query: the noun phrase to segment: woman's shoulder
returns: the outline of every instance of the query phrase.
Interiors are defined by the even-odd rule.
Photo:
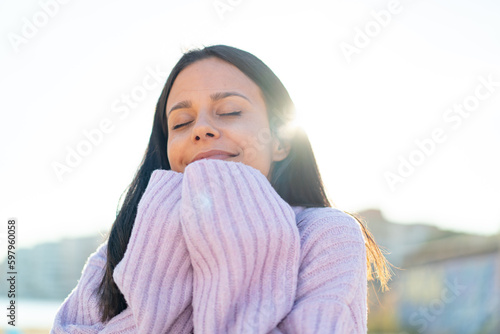
[[[357,240],[364,240],[360,223],[351,215],[339,209],[332,207],[312,207],[308,208],[302,207],[293,207],[296,214],[296,221],[302,240],[323,236],[327,234],[332,236],[336,239],[344,237],[345,238]]]
[[[108,239],[105,240],[105,241],[100,244],[94,252],[90,254],[85,264],[85,267],[89,266],[93,266],[104,267],[106,263],[107,259],[107,251]]]
[[[301,250],[301,265],[305,266],[312,261],[316,261],[320,258],[327,258],[330,262],[335,258],[346,266],[350,266],[353,256],[363,258],[366,254],[366,249],[364,235],[359,222],[351,215],[341,210],[331,207],[318,207],[316,208],[305,208],[296,215],[297,224],[300,236]],[[350,260],[342,259],[347,256],[351,257]]]
[[[339,209],[332,207],[312,207],[296,206],[292,206],[293,209],[296,215],[297,226],[308,224],[314,221],[320,221],[324,222],[327,221],[334,224],[341,224],[356,225],[358,224],[355,218],[351,215]]]

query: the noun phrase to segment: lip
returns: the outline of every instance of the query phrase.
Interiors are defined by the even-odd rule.
[[[221,160],[226,158],[238,156],[240,154],[234,154],[226,151],[218,150],[209,150],[211,151],[202,152],[198,154],[192,159],[190,163],[195,162],[195,161],[208,158],[213,159],[217,159]]]

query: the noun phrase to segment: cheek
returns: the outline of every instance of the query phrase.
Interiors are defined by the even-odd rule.
[[[245,132],[241,132],[240,135],[241,141],[247,144],[248,147],[256,151],[260,154],[267,155],[270,151],[272,147],[272,142],[273,142],[271,134],[269,128],[263,127],[257,127],[253,126],[255,127],[245,129]]]
[[[240,146],[244,153],[242,162],[260,170],[266,176],[272,162],[272,141],[268,131],[257,130],[246,133],[240,133],[239,140]]]
[[[177,171],[179,172],[180,166],[181,157],[180,152],[182,152],[179,147],[179,146],[174,139],[173,141],[168,141],[167,144],[167,156],[172,170]]]

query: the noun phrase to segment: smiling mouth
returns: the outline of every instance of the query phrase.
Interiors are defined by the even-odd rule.
[[[215,153],[217,154],[213,154],[206,156],[204,156],[199,158],[195,158],[191,163],[199,160],[206,159],[211,159],[222,160],[231,158],[239,156],[239,154],[233,155],[234,154],[220,153]]]
[[[237,155],[218,154],[216,155],[214,155],[207,157],[199,159],[197,160],[208,159],[216,159],[220,160],[228,158],[231,158],[237,156]]]

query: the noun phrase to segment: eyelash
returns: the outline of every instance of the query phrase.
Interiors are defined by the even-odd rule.
[[[231,113],[220,114],[219,116],[239,116],[241,113],[241,111],[240,111],[229,112]],[[172,127],[173,130],[175,130],[188,124],[192,122],[187,122],[185,123],[179,124]]]

